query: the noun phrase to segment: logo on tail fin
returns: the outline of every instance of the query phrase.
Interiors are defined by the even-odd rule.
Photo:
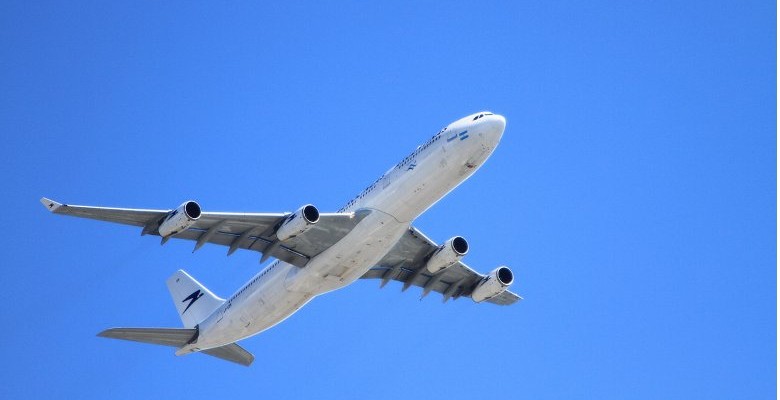
[[[182,313],[183,315],[188,310],[193,303],[203,296],[203,294],[200,289],[198,289],[187,297],[182,302],[190,301],[186,308],[185,309]]]

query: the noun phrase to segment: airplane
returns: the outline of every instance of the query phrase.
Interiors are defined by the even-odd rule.
[[[484,111],[460,119],[448,125],[391,168],[335,213],[322,213],[312,204],[303,205],[294,212],[264,213],[203,212],[197,202],[190,200],[171,210],[112,208],[62,204],[44,197],[40,201],[52,213],[112,222],[140,227],[142,235],[160,235],[162,245],[172,238],[196,241],[193,252],[207,243],[228,246],[228,256],[241,248],[262,253],[261,264],[273,256],[273,261],[227,299],[220,298],[183,270],[178,270],[166,282],[184,328],[113,328],[100,332],[98,336],[176,347],[176,356],[199,352],[247,366],[253,362],[254,356],[235,343],[271,328],[292,315],[316,296],[345,287],[361,278],[381,280],[381,288],[391,280],[403,282],[403,291],[412,286],[421,286],[423,298],[433,291],[442,294],[443,301],[467,296],[477,303],[485,302],[509,306],[522,298],[508,289],[515,279],[509,267],[500,266],[484,276],[460,261],[470,248],[464,237],[456,236],[439,245],[411,225],[414,220],[479,169],[494,151],[504,133],[506,122],[504,116]]]

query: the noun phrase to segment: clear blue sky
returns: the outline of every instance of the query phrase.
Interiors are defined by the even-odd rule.
[[[775,3],[770,1],[614,1],[564,2],[260,2],[3,2],[0,6],[0,102],[3,255],[0,298],[0,398],[260,398],[751,399],[774,398],[776,385],[776,82]],[[474,304],[468,299],[442,304],[434,294],[419,302],[419,291],[366,280],[319,298],[276,328],[241,343],[258,357],[249,369],[201,355],[174,358],[171,348],[99,339],[94,334],[110,326],[180,326],[163,280],[182,267],[225,297],[259,269],[259,254],[245,252],[226,258],[224,248],[209,245],[192,255],[190,242],[173,241],[164,247],[133,228],[49,215],[37,201],[42,196],[76,204],[170,209],[190,198],[212,211],[287,211],[310,201],[324,210],[335,210],[447,123],[485,108],[507,116],[508,125],[501,145],[481,171],[415,222],[436,241],[463,234],[472,244],[466,262],[484,273],[503,263],[513,267],[524,302],[510,307]]]

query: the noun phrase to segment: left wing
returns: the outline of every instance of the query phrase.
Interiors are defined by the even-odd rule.
[[[208,242],[229,247],[228,256],[238,249],[254,250],[263,253],[264,259],[270,256],[300,267],[305,266],[308,260],[336,243],[354,228],[370,211],[363,210],[353,213],[319,213],[319,221],[303,233],[282,242],[276,238],[276,229],[291,216],[291,213],[248,213],[202,212],[197,220],[187,228],[170,237],[196,241],[193,252]],[[162,220],[174,211],[172,210],[112,208],[63,204],[43,197],[40,202],[53,213],[142,227],[142,234],[160,235],[158,229]],[[169,238],[165,236],[163,243]]]
[[[470,296],[479,284],[489,277],[478,273],[460,261],[434,274],[430,273],[426,268],[426,262],[439,247],[436,243],[412,226],[402,237],[397,244],[378,264],[361,277],[367,279],[382,279],[382,288],[391,280],[399,281],[404,283],[402,291],[412,286],[423,287],[422,298],[432,291],[442,293],[444,303],[451,298],[457,299],[462,296]],[[500,294],[485,301],[501,305],[511,305],[522,298],[516,294],[506,290]]]

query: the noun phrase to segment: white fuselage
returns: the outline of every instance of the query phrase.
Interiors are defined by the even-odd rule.
[[[261,332],[283,321],[316,296],[345,286],[357,280],[389,252],[409,227],[413,220],[474,173],[494,151],[504,131],[505,121],[503,117],[486,112],[469,115],[449,125],[384,174],[339,211],[348,212],[365,209],[372,211],[353,230],[337,243],[313,258],[303,269],[281,261],[274,261],[254,277],[200,324],[197,342],[181,348],[177,355],[225,345]]]

